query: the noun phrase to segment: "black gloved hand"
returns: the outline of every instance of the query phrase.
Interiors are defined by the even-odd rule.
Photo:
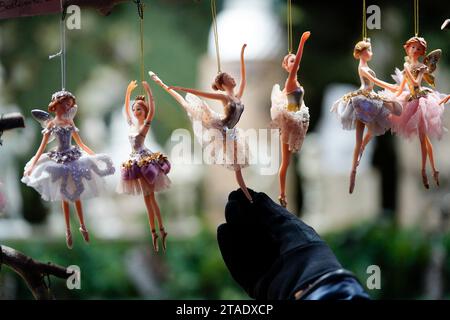
[[[293,299],[296,292],[326,273],[340,269],[340,265],[332,251],[314,230],[284,208],[276,204],[265,193],[257,193],[249,189],[254,202],[252,205],[246,198],[243,192],[239,189],[230,193],[225,210],[226,223],[219,226],[217,233],[219,246],[224,260],[232,276],[238,283],[252,298],[273,300],[278,299]]]

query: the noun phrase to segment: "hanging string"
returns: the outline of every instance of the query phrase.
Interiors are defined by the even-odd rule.
[[[417,38],[419,34],[419,0],[414,0],[414,33]]]
[[[287,25],[288,45],[288,52],[289,54],[292,53],[293,47],[293,36],[292,17],[292,0],[288,0],[287,7]]]
[[[217,63],[218,73],[221,73],[221,65],[220,54],[219,41],[217,25],[217,11],[216,4],[215,0],[211,0],[211,12],[213,23],[214,38],[215,42],[216,55]]]
[[[65,19],[66,15],[63,3],[63,0],[60,0],[61,11],[60,30],[60,42],[61,48],[59,52],[53,55],[49,55],[49,59],[54,59],[52,58],[60,57],[61,69],[61,90],[64,91],[66,87],[66,40]]]
[[[363,5],[362,20],[362,36],[363,40],[367,39],[367,22],[366,5],[366,0],[363,0]]]
[[[140,0],[134,0],[134,1],[137,6],[138,13],[140,25],[140,76],[141,82],[144,81],[144,74],[145,70],[144,59],[144,3]],[[142,94],[144,94],[144,90],[145,89],[141,88]]]

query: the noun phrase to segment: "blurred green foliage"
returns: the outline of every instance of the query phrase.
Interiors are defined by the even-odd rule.
[[[367,290],[373,299],[414,299],[425,298],[425,277],[430,261],[431,248],[434,243],[428,236],[418,229],[400,229],[390,222],[381,221],[367,223],[347,230],[327,235],[325,239],[334,251],[342,265],[356,274],[365,287],[367,277],[366,268],[371,265],[378,265],[381,270],[381,290]],[[102,242],[94,240],[92,245],[86,246],[76,236],[74,250],[66,250],[63,241],[56,243],[40,243],[16,242],[7,244],[41,261],[50,261],[65,266],[75,264],[81,267],[82,290],[67,290],[64,281],[52,278],[52,289],[58,299],[135,299],[139,298],[152,299],[161,297],[141,296],[130,278],[126,263],[131,249],[150,250],[151,242],[128,242],[122,241]],[[194,237],[187,239],[170,239],[167,253],[158,255],[150,252],[153,258],[148,262],[156,271],[163,298],[176,299],[248,299],[247,295],[232,279],[222,259],[214,233],[203,231]],[[450,297],[450,280],[444,276],[450,272],[450,255],[447,254],[443,268],[445,297]],[[30,299],[31,295],[22,280],[15,274],[19,287],[17,298]],[[446,234],[439,240],[446,252],[450,252],[450,234]],[[12,272],[3,268],[2,272]]]

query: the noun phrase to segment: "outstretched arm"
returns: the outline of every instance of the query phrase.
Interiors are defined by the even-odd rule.
[[[78,132],[77,131],[73,131],[72,135],[75,141],[81,149],[82,149],[87,153],[91,155],[96,154],[90,148],[85,145],[80,136]]]
[[[186,109],[188,106],[188,105],[185,99],[178,93],[175,90],[171,89],[164,83],[162,81],[154,72],[150,71],[149,70],[149,74],[152,80],[156,83],[172,96],[182,107]]]
[[[223,103],[227,103],[228,99],[226,95],[222,94],[210,93],[188,88],[173,86],[172,86],[168,89],[183,91],[189,93],[195,94],[195,95],[210,99],[222,101]]]
[[[364,69],[361,69],[361,72],[363,76],[371,81],[380,87],[384,88],[393,92],[395,92],[400,88],[396,85],[390,84],[375,77]]]
[[[130,82],[127,88],[126,94],[125,97],[125,113],[127,118],[127,122],[130,123],[131,123],[131,119],[130,102],[131,92],[137,87],[137,83],[136,80],[134,80]]]
[[[32,172],[36,164],[40,158],[44,151],[46,146],[47,145],[49,140],[50,134],[49,132],[46,132],[43,136],[41,143],[38,149],[38,150],[33,158],[33,160],[31,163],[30,167],[24,172],[24,176],[29,176]]]
[[[244,44],[242,47],[241,52],[241,81],[239,89],[237,96],[240,100],[242,97],[245,89],[246,83],[246,74],[244,56],[244,52],[247,45],[248,44]]]
[[[301,38],[294,63],[294,64],[288,78],[288,84],[292,83],[296,81],[296,77],[299,67],[302,57],[304,45],[306,41],[310,36],[310,32],[308,31],[303,33]]]

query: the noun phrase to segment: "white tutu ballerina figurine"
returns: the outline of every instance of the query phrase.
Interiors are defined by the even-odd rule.
[[[104,154],[96,154],[84,144],[73,121],[77,108],[75,96],[67,91],[63,90],[53,94],[48,110],[56,115],[53,117],[43,110],[33,110],[32,115],[44,126],[42,142],[36,154],[26,165],[22,182],[38,191],[45,201],[62,201],[62,206],[65,217],[66,229],[66,241],[68,248],[72,248],[73,244],[70,226],[70,217],[69,202],[75,203],[76,210],[80,224],[80,231],[85,241],[89,243],[89,235],[84,220],[81,199],[85,199],[98,196],[104,187],[104,177],[111,175],[115,172],[111,158]],[[55,138],[58,146],[45,154],[44,151],[51,138]],[[72,138],[76,141],[77,147],[71,144]]]
[[[241,169],[249,166],[249,147],[245,137],[236,126],[244,110],[244,105],[241,100],[244,93],[246,82],[246,76],[244,58],[244,52],[246,45],[245,43],[241,50],[241,81],[238,91],[235,93],[236,81],[230,74],[221,71],[215,78],[212,88],[217,91],[223,91],[226,93],[215,93],[203,92],[198,90],[180,87],[170,87],[166,85],[151,71],[149,73],[153,80],[174,97],[179,104],[184,108],[193,123],[194,133],[197,139],[204,149],[205,156],[208,164],[220,164],[235,172],[236,179],[240,187],[250,202],[252,202],[252,197],[248,191],[242,175]],[[217,113],[213,110],[202,100],[197,96],[220,101],[224,107],[224,114]],[[185,99],[179,94],[175,90],[187,92]]]
[[[279,180],[280,194],[278,200],[283,207],[287,207],[286,192],[286,175],[290,162],[292,153],[299,152],[301,148],[309,126],[309,111],[304,102],[304,90],[298,81],[297,77],[305,43],[310,36],[310,32],[303,32],[296,55],[290,53],[285,56],[282,62],[282,66],[289,74],[283,90],[281,92],[279,84],[274,85],[271,96],[271,114],[272,122],[271,126],[280,129],[280,141],[282,145],[281,151],[282,159],[279,171]]]

